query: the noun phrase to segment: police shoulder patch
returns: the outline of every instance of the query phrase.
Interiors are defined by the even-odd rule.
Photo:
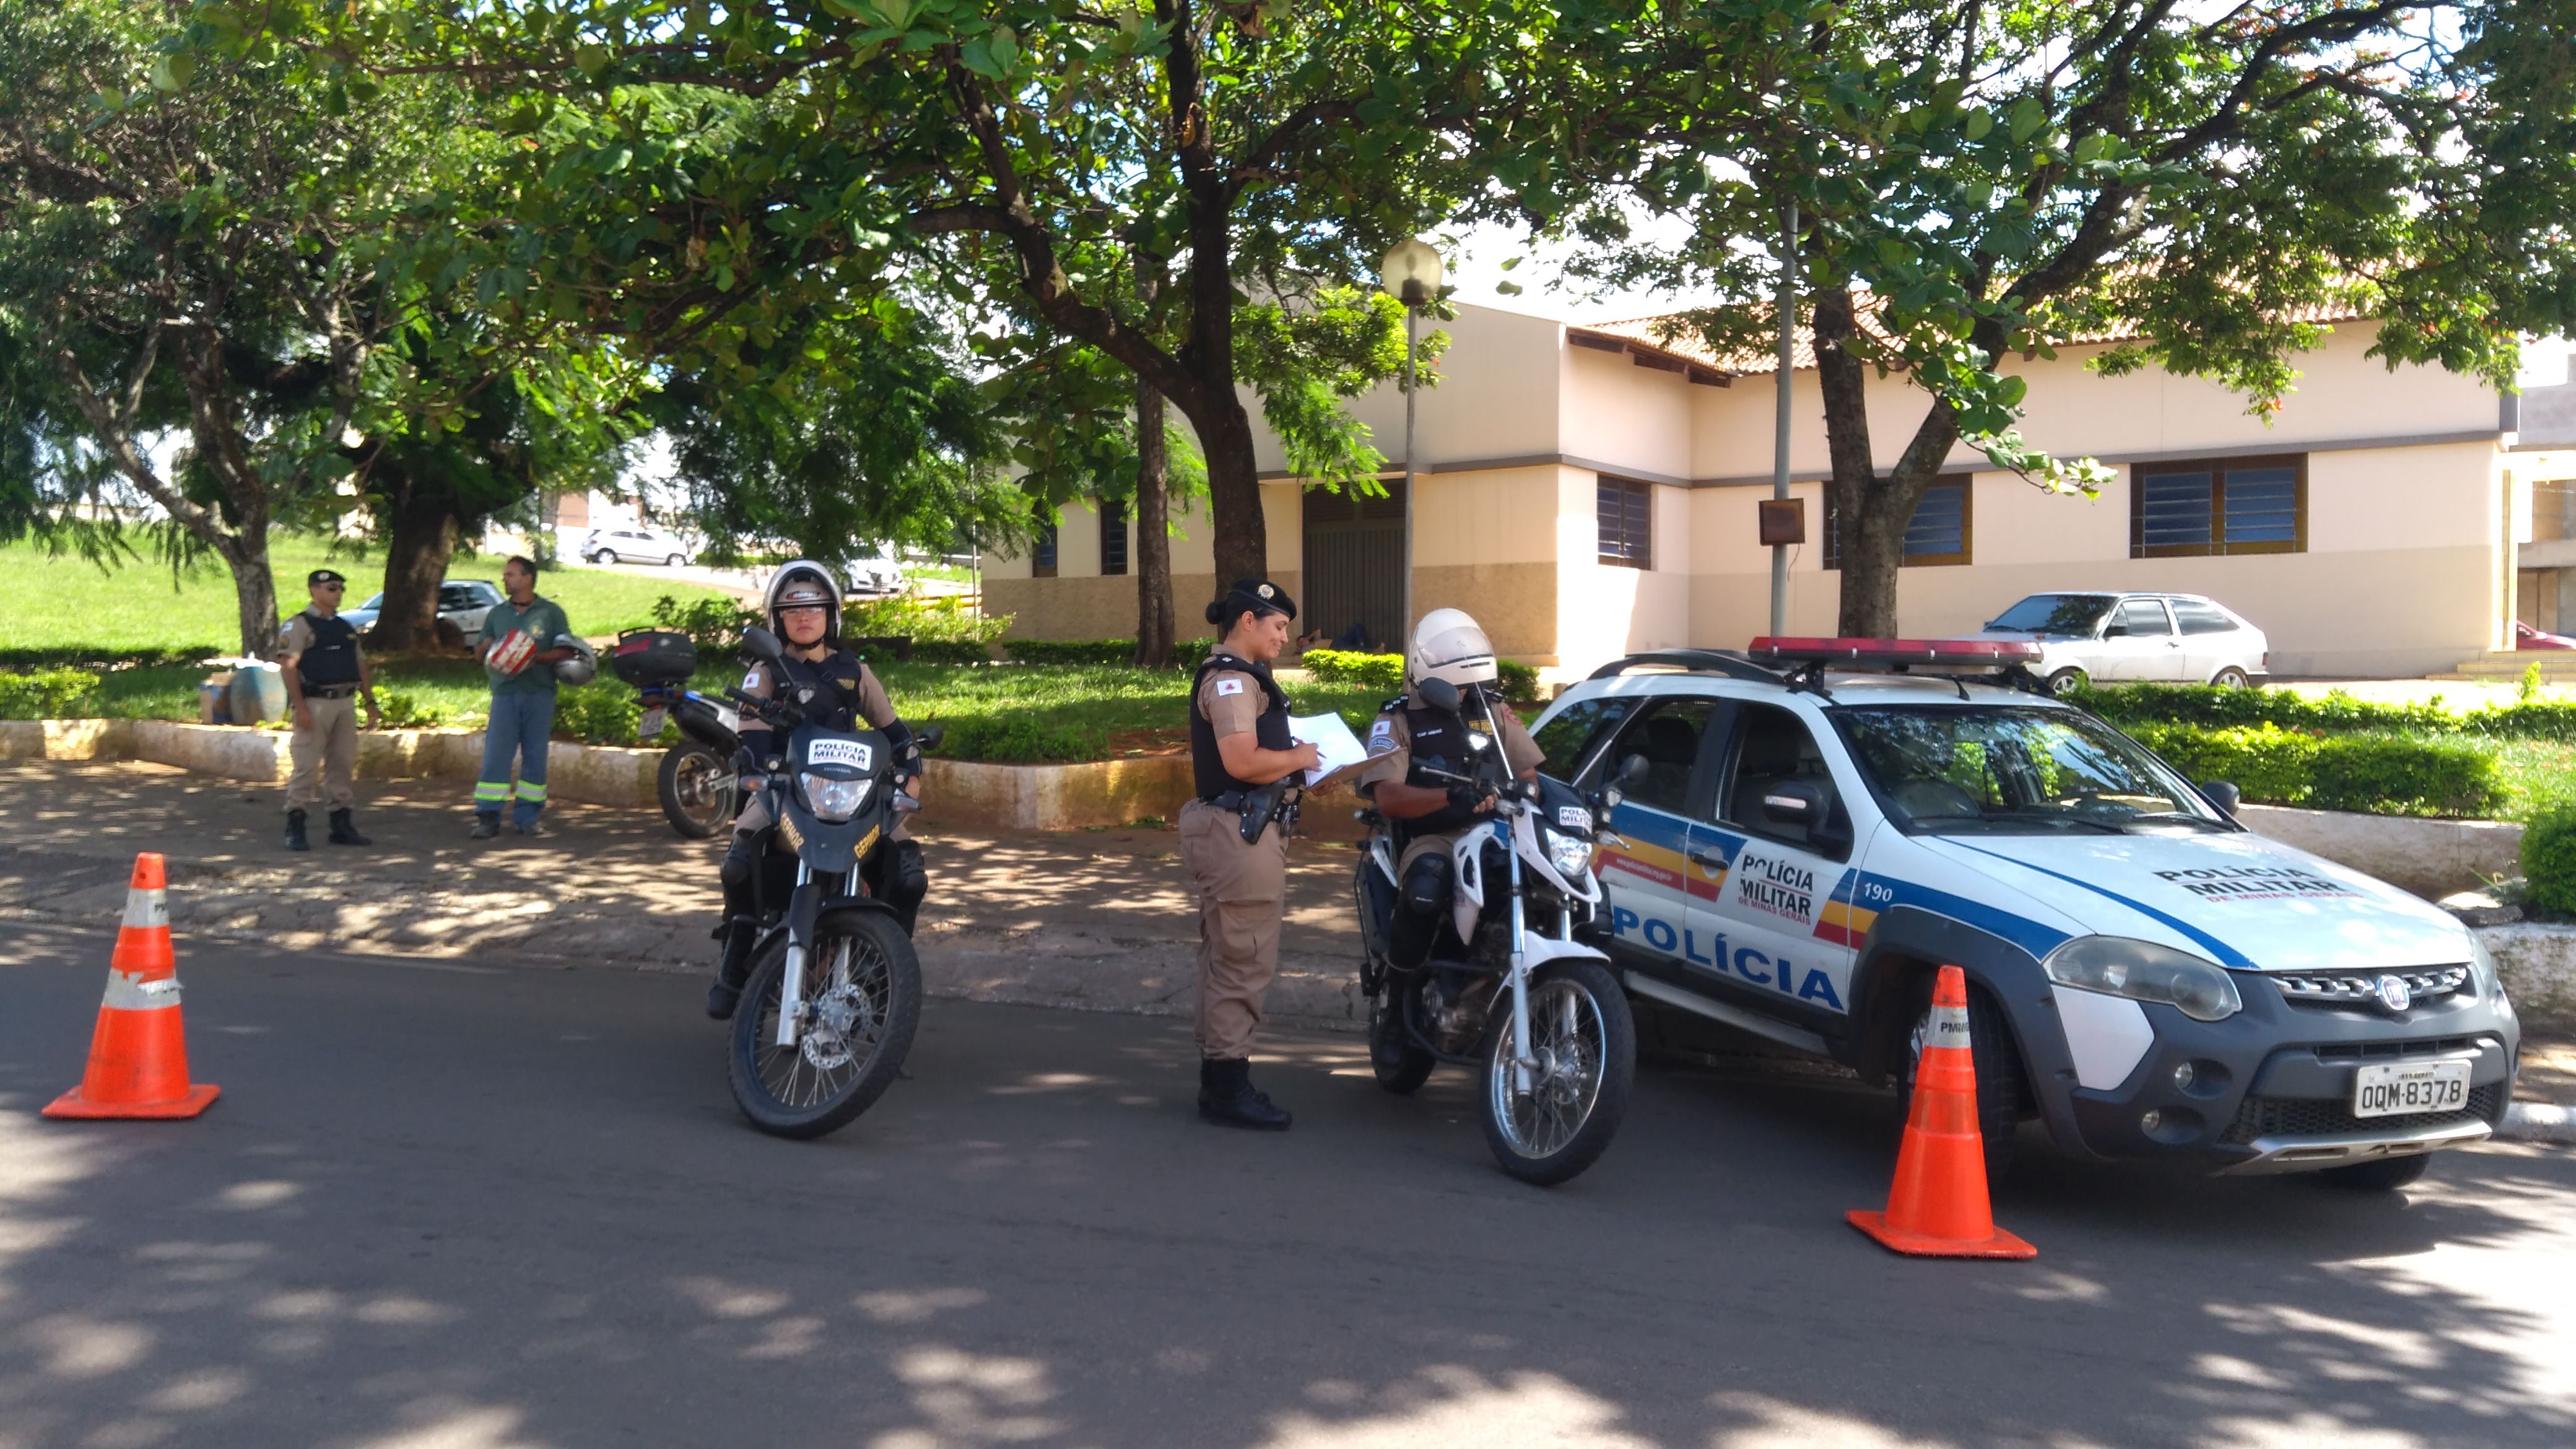
[[[1393,720],[1381,717],[1372,723],[1368,741],[1368,752],[1372,755],[1391,753],[1397,748],[1393,735]]]
[[[762,678],[762,671],[756,667],[747,674],[741,687],[748,692],[759,688]]]
[[[1244,691],[1244,681],[1239,678],[1219,678],[1214,685],[1215,694],[1220,697],[1240,694]]]

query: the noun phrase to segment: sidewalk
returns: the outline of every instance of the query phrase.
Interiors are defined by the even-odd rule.
[[[472,842],[466,792],[419,782],[362,786],[358,822],[376,843],[366,850],[327,846],[316,821],[312,854],[293,857],[281,847],[282,792],[144,763],[29,762],[0,766],[0,915],[109,923],[119,917],[135,852],[159,850],[170,862],[170,913],[184,963],[191,932],[266,940],[285,953],[306,948],[710,972],[722,841],[680,838],[656,812],[562,803],[548,808],[546,837]],[[927,990],[936,995],[1094,1010],[1189,1015],[1197,943],[1195,901],[1171,831],[1123,829],[1016,835],[922,832],[933,887],[917,934]],[[1350,847],[1299,840],[1292,849],[1288,942],[1269,1012],[1284,1021],[1353,1030],[1357,932],[1349,908]]]

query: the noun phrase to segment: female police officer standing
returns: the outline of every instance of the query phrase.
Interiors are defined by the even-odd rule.
[[[1197,881],[1202,915],[1195,1036],[1201,1055],[1199,1111],[1209,1122],[1284,1131],[1292,1117],[1249,1083],[1248,1053],[1265,995],[1275,973],[1286,882],[1286,825],[1264,820],[1253,840],[1244,839],[1245,813],[1264,807],[1248,798],[1261,787],[1318,764],[1318,749],[1291,738],[1288,699],[1270,673],[1270,664],[1285,648],[1296,607],[1285,591],[1263,580],[1242,580],[1205,611],[1221,638],[1195,676],[1190,726],[1196,797],[1180,812],[1181,855]]]

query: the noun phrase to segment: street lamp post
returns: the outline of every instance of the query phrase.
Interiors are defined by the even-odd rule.
[[[1407,345],[1404,380],[1405,404],[1404,480],[1401,596],[1397,652],[1405,651],[1413,622],[1413,523],[1414,517],[1417,331],[1420,309],[1436,299],[1441,285],[1442,259],[1435,249],[1419,239],[1407,239],[1388,251],[1382,263],[1381,280],[1385,290],[1399,299],[1406,308]]]

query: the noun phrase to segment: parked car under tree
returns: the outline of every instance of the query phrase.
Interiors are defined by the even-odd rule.
[[[2047,681],[2052,692],[2063,695],[2086,683],[2167,682],[2242,687],[2268,678],[2268,640],[2262,631],[2209,598],[2181,593],[2034,593],[1991,620],[1974,639],[2037,641],[2044,657],[2034,672]]]

